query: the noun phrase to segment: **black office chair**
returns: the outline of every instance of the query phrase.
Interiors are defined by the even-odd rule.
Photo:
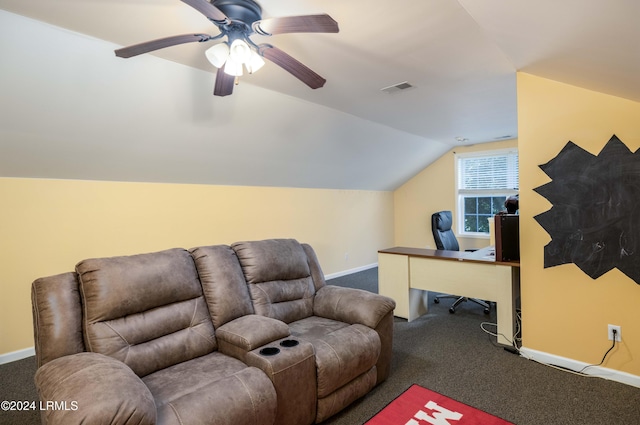
[[[451,211],[441,211],[433,214],[431,220],[433,236],[438,250],[447,250],[458,251],[460,250],[458,242],[452,229],[452,215]],[[434,303],[439,303],[442,298],[456,298],[456,300],[449,309],[449,313],[455,313],[456,307],[463,302],[470,301],[474,302],[484,307],[484,313],[489,315],[490,309],[490,303],[481,300],[454,295],[442,295],[434,298]]]

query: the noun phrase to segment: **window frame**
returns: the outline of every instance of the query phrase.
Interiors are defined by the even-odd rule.
[[[455,226],[459,236],[470,238],[490,238],[490,233],[465,231],[465,207],[464,202],[465,196],[470,197],[488,197],[503,196],[507,197],[518,194],[519,190],[519,153],[517,147],[512,148],[498,149],[482,151],[459,153],[455,153],[455,193],[457,209],[457,214]],[[506,175],[512,177],[511,183],[515,183],[515,189],[502,188],[496,189],[469,189],[461,188],[461,165],[463,160],[467,158],[499,157],[503,156],[512,157],[516,155],[515,171],[513,167],[514,161],[508,161]]]

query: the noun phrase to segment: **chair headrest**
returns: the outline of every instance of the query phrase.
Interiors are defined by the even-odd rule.
[[[432,215],[432,222],[436,229],[442,232],[451,230],[452,226],[452,215],[451,211],[440,211]]]

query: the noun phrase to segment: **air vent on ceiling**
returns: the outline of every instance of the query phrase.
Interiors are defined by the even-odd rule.
[[[394,93],[414,87],[413,85],[406,81],[399,83],[380,89],[383,92],[390,93]]]

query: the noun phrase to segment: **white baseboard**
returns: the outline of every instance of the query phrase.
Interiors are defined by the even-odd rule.
[[[340,277],[359,272],[367,270],[373,268],[378,267],[378,263],[373,263],[371,264],[339,272],[326,275],[325,276],[325,280],[328,280]]]
[[[20,350],[2,354],[0,354],[0,364],[8,363],[26,358],[35,355],[35,351],[34,347],[24,349]]]
[[[574,371],[578,372],[590,364],[579,361],[523,347],[519,349],[522,356],[530,360],[549,365],[554,365]],[[591,366],[582,372],[585,374],[615,381],[640,388],[640,376],[633,375],[628,373],[599,366]]]

